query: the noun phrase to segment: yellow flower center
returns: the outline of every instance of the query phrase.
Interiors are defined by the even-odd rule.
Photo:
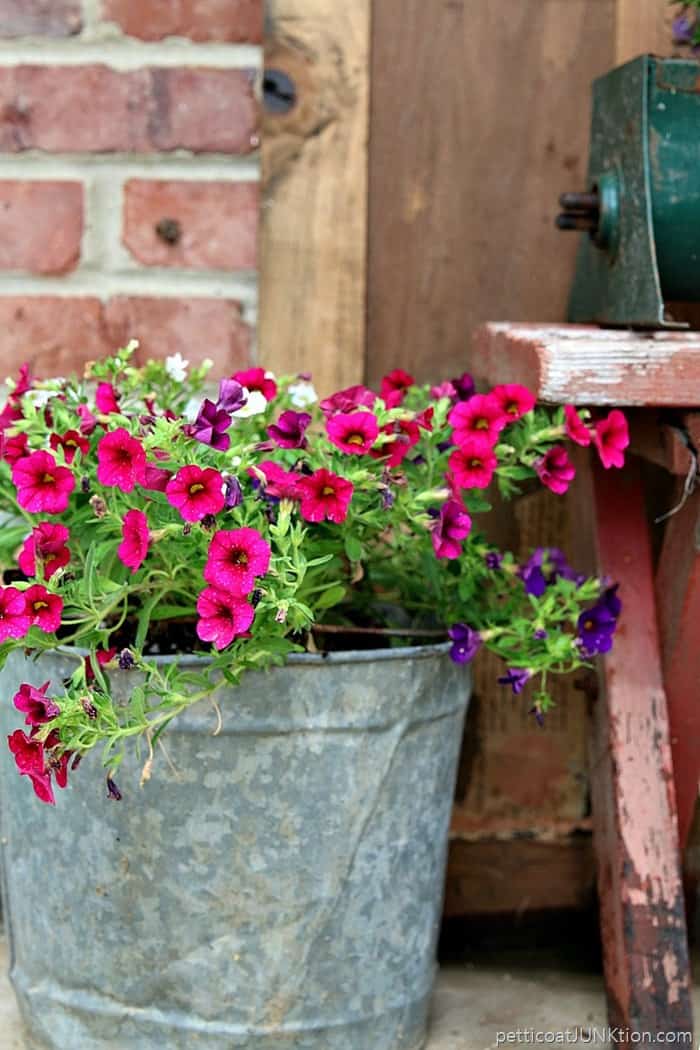
[[[321,495],[324,496],[331,496],[335,494],[333,487],[327,485],[322,488]]]
[[[195,495],[199,492],[204,490],[205,486],[200,483],[193,483],[189,488],[189,495]]]
[[[364,444],[364,436],[358,433],[357,434],[353,434],[347,438],[347,443],[354,445],[360,445]]]

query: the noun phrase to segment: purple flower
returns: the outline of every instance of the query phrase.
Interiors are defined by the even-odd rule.
[[[185,431],[188,435],[205,444],[224,452],[230,447],[230,438],[226,432],[232,424],[231,416],[224,410],[218,407],[210,399],[205,399],[194,423],[186,425]]]
[[[606,593],[599,602],[588,610],[581,613],[577,622],[577,635],[579,643],[585,655],[590,656],[600,653],[606,653],[612,648],[613,638],[617,624],[617,618],[606,602],[612,600],[613,608],[617,607],[622,608],[617,595]]]
[[[518,573],[524,584],[526,592],[536,597],[541,597],[548,586],[556,581],[559,577],[581,583],[583,578],[574,572],[560,549],[540,547],[536,549],[528,560],[521,568]]]
[[[122,794],[112,777],[108,775],[107,778],[107,789],[108,797],[113,800],[118,801],[122,800]]]
[[[530,670],[522,668],[508,668],[506,675],[498,678],[498,684],[511,686],[514,696],[521,693],[532,674]]]
[[[135,659],[133,654],[130,649],[125,648],[118,654],[118,665],[121,670],[129,671],[135,666]]]
[[[218,403],[216,407],[220,410],[230,414],[236,412],[247,403],[247,396],[244,387],[236,380],[232,378],[220,380]]]
[[[537,640],[543,640],[547,638],[548,634],[546,630],[542,629],[538,629],[534,631],[533,637]]]
[[[475,393],[475,386],[473,378],[470,373],[465,372],[460,376],[450,381],[455,390],[457,401],[469,400]]]
[[[225,481],[224,502],[225,508],[232,509],[238,506],[242,503],[243,497],[241,486],[237,479],[230,475]]]
[[[672,26],[672,35],[674,43],[681,44],[688,44],[692,43],[696,24],[695,20],[691,13],[686,9],[673,19]]]
[[[478,631],[463,623],[458,623],[449,628],[448,634],[453,643],[450,652],[450,657],[455,663],[462,664],[470,662],[474,657],[482,644],[482,639]]]
[[[453,499],[445,502],[442,506],[437,520],[432,530],[431,538],[436,558],[454,559],[459,558],[462,552],[462,542],[469,534],[471,527],[471,519],[461,502]]]
[[[267,427],[268,436],[281,448],[297,448],[304,449],[307,445],[307,440],[305,436],[305,432],[311,421],[311,414],[286,409],[280,416],[277,422]]]
[[[387,485],[382,488],[380,493],[382,509],[386,511],[393,507],[395,500],[394,495],[390,487]]]
[[[500,568],[503,559],[503,555],[496,551],[488,551],[485,556],[485,563],[488,569],[492,570],[496,570]]]
[[[535,705],[530,709],[529,713],[533,714],[536,722],[539,727],[544,727],[545,721],[544,714],[539,706]]]
[[[601,598],[601,602],[610,614],[616,619],[619,617],[622,609],[622,603],[617,593],[620,584],[616,584],[605,590]]]

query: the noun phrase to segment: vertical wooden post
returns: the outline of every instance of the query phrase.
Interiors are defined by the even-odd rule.
[[[311,370],[320,394],[361,381],[364,374],[367,216],[367,160],[370,0],[267,0],[265,69],[283,72],[289,79],[295,96],[289,112],[265,112],[262,144],[263,186],[260,279],[259,361],[279,372]]]
[[[615,50],[616,64],[622,64],[644,53],[649,53],[665,55],[669,54],[672,45],[671,34],[671,22],[674,14],[672,5],[666,0],[616,0]]]
[[[619,582],[624,610],[612,653],[607,654],[602,666],[602,694],[593,705],[590,772],[606,984],[611,1023],[630,1033],[686,1032],[692,1030],[688,955],[669,730],[656,620],[650,546],[638,464],[634,460],[622,474],[584,465],[580,505],[593,513],[599,569]]]

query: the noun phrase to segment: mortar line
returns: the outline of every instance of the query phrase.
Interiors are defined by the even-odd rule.
[[[60,41],[43,38],[26,38],[0,41],[0,68],[9,68],[25,65],[57,66],[70,67],[90,65],[105,65],[117,71],[128,72],[150,67],[165,68],[201,68],[205,70],[259,70],[262,66],[262,49],[259,45],[243,44],[199,43],[172,38],[167,42],[142,42],[131,38],[90,40],[78,36],[71,40]]]

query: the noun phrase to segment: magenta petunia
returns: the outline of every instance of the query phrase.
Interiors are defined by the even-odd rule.
[[[136,484],[144,485],[145,479],[146,455],[141,443],[133,437],[122,427],[102,436],[97,448],[98,465],[97,476],[100,483],[106,486],[116,487],[125,493],[131,492]]]
[[[557,494],[562,494],[566,492],[576,473],[575,468],[568,456],[566,449],[560,445],[555,445],[535,464],[535,471],[544,485]]]
[[[340,524],[346,519],[354,490],[353,483],[323,468],[316,471],[310,476],[304,476],[297,486],[301,515],[304,520],[317,523],[327,520]]]
[[[46,696],[46,692],[51,682],[47,681],[38,688],[26,683],[21,684],[13,700],[15,707],[26,715],[25,724],[33,726],[42,725],[49,722],[60,714],[60,708],[53,699]]]
[[[207,582],[235,597],[239,598],[248,594],[254,589],[256,577],[263,576],[269,569],[271,550],[270,546],[257,530],[246,527],[233,530],[222,530],[215,533],[210,544],[203,575]]]
[[[70,562],[70,553],[66,543],[69,538],[69,531],[66,526],[46,521],[37,524],[30,535],[25,539],[18,558],[18,563],[21,570],[25,575],[30,577],[37,574],[37,560],[43,564],[43,577],[46,581],[56,572]]]
[[[67,509],[70,495],[75,487],[75,479],[68,467],[59,467],[50,453],[42,450],[33,453],[15,463],[12,469],[12,479],[17,488],[17,499],[20,506],[31,513],[40,513],[59,514]]]
[[[300,473],[286,470],[278,464],[270,460],[265,460],[254,468],[250,468],[248,473],[259,482],[258,472],[262,474],[265,479],[262,483],[266,495],[276,499],[297,500],[298,496],[297,486],[302,477]]]
[[[24,594],[15,588],[11,587],[0,588],[0,643],[10,638],[23,638],[29,630],[31,625],[31,617],[27,610]]]
[[[326,417],[331,416],[338,412],[349,413],[360,407],[373,408],[377,399],[377,395],[366,387],[362,385],[355,385],[337,392],[320,402],[320,409]]]
[[[461,502],[454,500],[447,500],[441,508],[439,516],[434,525],[431,536],[432,544],[437,558],[454,559],[460,557],[462,550],[462,541],[468,536],[471,529],[471,519]]]
[[[519,384],[503,384],[493,388],[491,395],[499,404],[502,411],[507,418],[507,424],[516,421],[535,407],[535,398],[529,389]]]
[[[8,437],[0,432],[0,457],[11,466],[20,459],[29,455],[28,440],[27,434],[23,433]]]
[[[453,442],[460,447],[474,437],[487,438],[492,446],[497,442],[500,432],[509,421],[498,399],[491,395],[475,394],[469,400],[457,402],[447,418],[453,429]]]
[[[604,468],[616,467],[621,468],[624,464],[625,455],[624,450],[629,446],[629,434],[627,421],[623,413],[617,409],[613,409],[609,414],[606,419],[596,422],[593,440]]]
[[[572,405],[567,405],[564,407],[565,417],[565,431],[570,440],[581,446],[586,447],[591,444],[592,436],[591,432],[581,418],[576,408]]]
[[[98,422],[95,416],[91,412],[86,404],[80,404],[77,408],[77,413],[80,418],[80,433],[85,436],[89,436],[93,433],[97,426]]]
[[[218,409],[230,414],[236,412],[247,404],[247,396],[242,384],[233,379],[221,379],[219,387],[219,392],[217,404]]]
[[[89,451],[89,441],[76,430],[69,430],[62,435],[53,432],[50,437],[50,446],[54,451],[62,447],[66,463],[70,465],[73,461],[77,452],[80,451],[83,456]]]
[[[207,587],[198,595],[197,610],[200,618],[197,624],[197,635],[201,640],[212,643],[217,650],[222,650],[231,644],[235,638],[246,634],[252,624],[255,613],[252,605],[240,597],[236,597],[215,587]]]
[[[122,541],[117,550],[118,555],[123,564],[130,568],[133,574],[137,571],[147,556],[150,538],[147,517],[142,511],[132,509],[125,514],[122,526]]]
[[[372,457],[379,459],[387,457],[386,467],[392,468],[399,465],[408,453],[417,443],[420,437],[420,430],[417,420],[398,420],[387,424],[381,428],[381,433],[390,435],[392,440],[371,450]]]
[[[219,472],[211,468],[202,469],[194,464],[181,468],[168,483],[165,492],[169,503],[180,511],[182,518],[190,523],[200,521],[207,515],[215,515],[224,508],[223,479]]]
[[[383,377],[381,381],[380,391],[380,395],[389,409],[396,407],[402,404],[410,387],[414,385],[415,381],[414,377],[402,369],[395,369]]]
[[[312,419],[310,414],[287,409],[280,416],[276,423],[267,427],[268,436],[280,447],[285,448],[306,448],[307,444],[305,433]]]
[[[172,471],[158,467],[151,463],[147,462],[145,468],[145,479],[142,486],[147,490],[165,492],[168,484],[173,475]]]
[[[8,736],[8,746],[15,759],[18,772],[29,777],[35,792],[41,801],[54,805],[55,803],[51,781],[50,769],[47,769],[43,743],[35,737],[27,736],[23,730],[18,729]]]
[[[377,420],[374,414],[368,411],[359,411],[347,414],[343,413],[336,414],[329,418],[326,423],[328,436],[331,443],[346,453],[361,455],[369,452],[377,438],[379,431]]]
[[[481,441],[476,440],[468,443],[451,454],[448,463],[455,484],[458,489],[485,488],[491,483],[497,464],[497,459],[492,450]]]
[[[97,408],[100,413],[105,414],[117,413],[120,411],[119,407],[118,398],[113,386],[107,382],[100,382],[97,387],[95,398]]]
[[[237,372],[231,377],[250,392],[255,391],[261,392],[267,401],[271,401],[277,396],[277,385],[271,373],[267,372],[262,368],[253,368]]]
[[[63,604],[63,599],[58,595],[51,593],[42,584],[34,584],[23,592],[26,604],[26,610],[31,619],[32,626],[37,626],[46,633],[53,633],[60,627]]]

